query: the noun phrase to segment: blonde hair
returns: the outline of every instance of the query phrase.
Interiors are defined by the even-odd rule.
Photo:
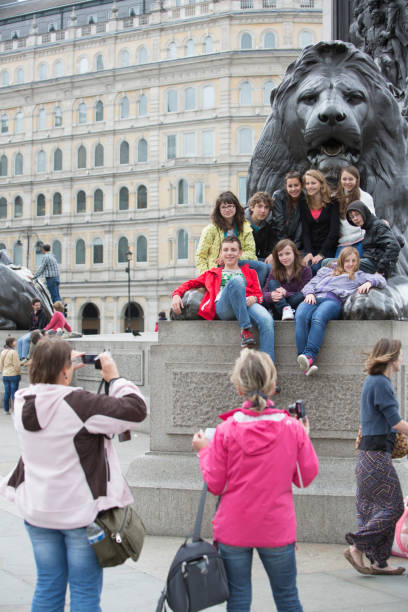
[[[53,303],[53,307],[55,311],[62,312],[63,314],[64,310],[64,306],[62,302],[61,301],[57,301]]]
[[[401,341],[393,339],[381,338],[374,346],[365,363],[365,371],[370,375],[375,375],[384,374],[385,371],[389,364],[397,360],[401,351]]]
[[[246,348],[241,351],[239,358],[236,360],[230,380],[234,385],[239,393],[243,395],[253,402],[253,409],[260,412],[266,407],[266,398],[273,394],[275,389],[277,376],[275,367],[269,355],[264,352],[251,350]]]
[[[305,184],[307,176],[311,176],[319,182],[321,186],[320,189],[322,200],[322,207],[331,202],[331,196],[329,188],[326,180],[322,172],[313,168],[306,171],[303,177],[304,184]],[[306,199],[310,208],[311,203],[311,199],[309,195],[308,195],[306,190]]]
[[[346,258],[352,255],[356,255],[356,265],[354,270],[349,273],[349,279],[354,281],[355,273],[360,267],[360,257],[358,251],[353,247],[349,246],[344,248],[340,253],[337,259],[337,263],[336,267],[333,272],[333,276],[337,276],[345,273],[344,266]]]

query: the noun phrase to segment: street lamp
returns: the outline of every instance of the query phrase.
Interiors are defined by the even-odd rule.
[[[37,237],[36,248],[36,252],[37,254],[42,252],[42,248],[44,243],[40,239],[38,235],[35,231],[27,229],[26,231],[20,232],[19,237],[18,235],[17,245],[22,246],[21,236],[25,236],[27,242],[26,263],[26,267],[29,268],[30,243],[31,237]]]
[[[131,333],[131,322],[130,301],[130,264],[132,257],[132,253],[128,248],[128,250],[125,254],[128,264],[125,270],[126,273],[127,271],[128,277],[128,297],[127,318],[127,324],[126,333]]]

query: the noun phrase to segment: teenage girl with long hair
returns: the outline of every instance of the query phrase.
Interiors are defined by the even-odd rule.
[[[301,202],[305,203],[305,195],[303,191],[303,184],[301,174],[295,171],[289,171],[284,178],[284,188],[278,190],[273,193],[273,199],[274,205],[272,210],[273,214],[274,224],[276,229],[277,239],[280,240],[287,238],[293,241],[298,249],[302,250],[302,228],[300,212],[300,206]]]
[[[304,299],[304,296],[301,290],[312,278],[312,271],[310,266],[304,266],[301,254],[292,240],[287,239],[283,239],[276,244],[272,253],[272,269],[263,288],[263,304],[270,308],[274,316],[283,320],[294,320],[293,312]]]

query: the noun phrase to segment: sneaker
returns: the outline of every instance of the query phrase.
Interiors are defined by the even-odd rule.
[[[241,332],[241,348],[252,346],[256,344],[255,339],[251,330],[249,329],[242,329]]]
[[[318,370],[318,366],[314,365],[312,365],[305,371],[305,375],[308,376],[310,376],[316,374]]]
[[[297,357],[297,362],[299,366],[299,368],[305,372],[312,366],[313,362],[313,358],[307,355],[301,354]]]
[[[286,306],[283,308],[282,315],[282,321],[293,320],[294,320],[294,316],[292,308],[290,306]]]

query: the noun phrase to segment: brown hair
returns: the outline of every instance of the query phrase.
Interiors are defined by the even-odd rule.
[[[43,244],[42,246],[42,250],[46,252],[50,252],[51,250],[51,246],[48,244]]]
[[[279,254],[284,248],[289,247],[293,250],[294,256],[293,270],[294,274],[293,278],[300,281],[303,267],[301,254],[292,240],[288,239],[281,239],[275,246],[272,252],[272,270],[275,280],[281,283],[285,282],[287,280],[287,272],[285,267],[279,260]]]
[[[270,195],[266,192],[259,191],[254,194],[250,199],[248,204],[250,211],[253,211],[255,205],[262,202],[268,206],[270,210],[273,208],[273,200]]]
[[[71,347],[67,341],[60,338],[50,337],[45,337],[38,342],[34,349],[32,357],[32,362],[29,368],[30,382],[34,384],[42,383],[47,384],[54,384],[64,367],[70,367],[71,363]]]
[[[356,266],[354,270],[349,274],[349,279],[353,280],[355,276],[355,272],[359,269],[360,265],[360,257],[358,251],[353,247],[349,246],[342,249],[337,259],[337,264],[332,274],[333,276],[337,276],[346,273],[344,269],[344,265],[346,258],[352,255],[356,255]]]
[[[34,305],[36,303],[40,303],[41,305],[41,300],[38,298],[34,298],[31,300],[31,304]]]
[[[16,338],[10,336],[6,338],[5,343],[5,348],[13,348],[13,344],[16,340]]]
[[[341,219],[345,219],[348,204],[354,201],[360,200],[360,174],[358,170],[355,166],[347,166],[342,168],[340,173],[339,178],[337,189],[334,196],[339,203],[339,214]],[[341,183],[341,178],[344,172],[346,172],[350,174],[356,178],[357,182],[356,186],[348,193],[345,193]]]
[[[64,306],[62,302],[61,301],[57,301],[53,303],[53,306],[54,310],[61,312],[64,312]]]
[[[306,181],[306,177],[310,176],[314,178],[319,182],[321,186],[320,188],[322,200],[322,207],[323,207],[331,202],[331,197],[329,188],[326,180],[322,172],[313,168],[306,171],[303,177],[304,182]],[[308,195],[306,190],[306,198],[309,208],[311,207],[311,199],[309,195]]]
[[[374,346],[365,363],[365,371],[370,375],[376,375],[383,374],[389,364],[397,360],[401,351],[401,341],[387,338],[381,338]]]
[[[43,334],[38,330],[34,330],[32,332],[31,331],[30,340],[34,345],[38,343],[38,342],[43,336]]]
[[[221,243],[221,248],[224,243],[231,243],[235,242],[239,245],[239,249],[242,250],[241,242],[237,236],[233,235],[234,236],[227,236],[223,239]]]
[[[294,201],[291,197],[287,191],[287,181],[291,179],[295,179],[299,181],[302,188],[303,186],[303,180],[300,172],[294,171],[289,171],[284,177],[285,188],[287,208],[288,208],[289,217],[294,213],[295,207]],[[299,199],[302,195],[302,192],[299,196]]]
[[[246,348],[241,351],[240,356],[236,361],[234,367],[230,380],[241,394],[245,396],[253,402],[253,409],[260,412],[266,407],[266,398],[274,393],[275,389],[277,376],[275,367],[269,355],[261,351],[254,351]]]
[[[218,227],[226,232],[229,228],[225,220],[222,216],[220,210],[221,203],[233,204],[236,210],[233,220],[233,224],[237,227],[238,235],[242,232],[245,219],[245,212],[238,199],[231,191],[227,191],[220,194],[217,199],[214,209],[211,216],[211,221]]]

